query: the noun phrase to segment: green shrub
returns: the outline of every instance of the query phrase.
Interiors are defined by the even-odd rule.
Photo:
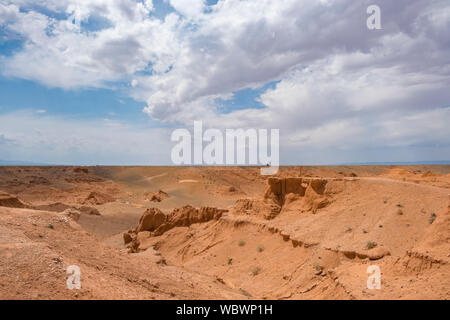
[[[257,267],[252,268],[252,271],[251,272],[253,276],[255,276],[259,274],[261,270],[261,268],[257,266]]]
[[[376,247],[377,245],[377,243],[373,241],[368,241],[366,245],[367,250],[368,249],[372,249]]]
[[[313,264],[313,268],[317,271],[322,271],[322,268],[318,262],[316,262]]]
[[[429,223],[432,224],[435,220],[437,217],[437,215],[433,212],[432,212],[429,218]]]

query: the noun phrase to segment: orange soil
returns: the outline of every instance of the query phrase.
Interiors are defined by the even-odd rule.
[[[258,168],[240,167],[0,167],[0,299],[244,299],[253,298],[286,299],[444,299],[450,298],[450,218],[449,205],[450,183],[450,166],[422,166],[282,167],[275,177],[260,176]],[[82,286],[81,290],[67,290],[66,285],[66,267],[77,264],[81,270]],[[371,264],[381,268],[382,286],[380,290],[367,289],[367,268]]]

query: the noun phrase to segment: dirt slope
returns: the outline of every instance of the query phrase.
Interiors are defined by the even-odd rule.
[[[282,167],[276,176],[268,177],[259,175],[259,168],[249,167],[0,167],[0,299],[198,299],[238,299],[259,298],[282,299],[450,299],[450,215],[449,211],[450,166],[435,166],[388,166]],[[82,273],[82,290],[67,290],[66,285],[66,267],[78,264]],[[377,265],[381,271],[381,290],[368,290],[366,283],[368,276],[367,267]],[[124,234],[130,234],[131,242],[124,244]]]
[[[160,257],[155,254],[131,255],[121,250],[103,245],[74,222],[56,213],[23,209],[0,208],[0,299],[65,299],[69,298],[88,299],[148,299],[219,298],[223,299],[236,298],[243,298],[242,294],[233,291],[209,277],[185,271],[180,268],[158,264]],[[68,290],[66,286],[66,270],[69,265],[80,266],[82,286],[81,290]]]

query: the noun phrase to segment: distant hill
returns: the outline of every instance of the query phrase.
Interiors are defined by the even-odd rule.
[[[428,161],[406,162],[365,162],[345,163],[325,164],[325,166],[355,166],[374,165],[378,166],[387,165],[450,165],[450,160],[443,160],[441,161]],[[14,160],[0,160],[0,166],[58,166],[58,164],[44,163],[26,161]],[[292,166],[290,165],[299,166],[307,165],[316,166],[313,164],[281,164],[281,166]],[[130,164],[126,164],[123,166],[142,166],[142,165]],[[66,164],[69,165],[75,166],[79,165],[86,165],[84,164],[71,163],[73,164]],[[162,166],[172,165],[170,164],[159,164]],[[153,165],[143,165],[145,166],[155,166]],[[120,166],[122,164],[116,164]],[[98,165],[102,166],[101,164]]]
[[[49,165],[45,163],[37,163],[25,161],[11,160],[1,160],[0,158],[0,166],[40,166]]]
[[[445,165],[450,164],[450,160],[443,160],[441,161],[427,161],[407,162],[373,162],[353,163],[348,163],[338,164],[341,165]]]

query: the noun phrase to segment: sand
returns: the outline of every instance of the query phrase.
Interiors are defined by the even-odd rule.
[[[405,166],[282,167],[276,176],[260,176],[258,167],[0,167],[0,299],[450,299],[450,166],[442,165]],[[66,286],[68,265],[80,266],[82,286],[80,290],[69,290]],[[368,266],[377,265],[381,271],[381,286],[380,290],[367,288]]]

